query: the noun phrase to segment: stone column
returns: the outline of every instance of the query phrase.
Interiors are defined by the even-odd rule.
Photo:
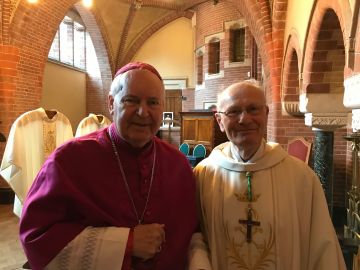
[[[328,205],[330,213],[332,216],[333,200],[333,155],[334,131],[326,131],[314,128],[315,135],[313,147],[314,165],[314,170],[318,176],[323,187]]]
[[[330,214],[332,217],[333,203],[333,155],[334,135],[334,131],[339,128],[347,125],[347,113],[305,113],[305,125],[312,127],[315,133],[313,152],[314,160],[314,171],[318,176],[324,189],[324,190],[328,205]]]

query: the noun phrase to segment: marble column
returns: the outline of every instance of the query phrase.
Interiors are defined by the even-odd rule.
[[[314,145],[313,147],[314,167],[314,171],[318,176],[324,189],[325,194],[331,216],[332,216],[333,204],[333,158],[334,136],[334,131],[339,128],[347,125],[347,113],[305,113],[305,125],[312,127],[315,133]]]
[[[314,129],[315,135],[313,146],[314,166],[314,170],[318,176],[324,190],[330,213],[332,216],[333,204],[333,155],[334,135],[334,131],[326,131],[318,129]]]

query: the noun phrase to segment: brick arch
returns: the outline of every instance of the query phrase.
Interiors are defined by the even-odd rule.
[[[280,30],[280,31],[284,30],[284,26],[286,19],[286,14],[287,10],[288,0],[273,0],[272,7],[272,16],[273,28],[275,31]]]
[[[243,15],[248,26],[254,37],[259,48],[259,51],[264,67],[265,74],[270,88],[272,83],[276,81],[277,82],[277,86],[275,90],[278,101],[279,93],[280,71],[281,59],[277,60],[271,56],[274,51],[272,40],[272,27],[269,7],[268,9],[263,7],[268,7],[267,0],[246,0],[230,0],[229,2],[233,4],[236,9]],[[118,65],[121,66],[131,61],[135,54],[150,36],[167,24],[176,19],[181,17],[192,18],[192,11],[174,11],[158,21],[154,23],[147,29],[140,33],[128,50],[121,61]],[[197,0],[188,5],[183,7],[183,10],[202,3],[205,1],[203,0]],[[269,75],[276,69],[276,75]],[[281,35],[275,34],[279,37]],[[280,52],[276,52],[277,55]]]
[[[15,100],[14,101],[13,120],[20,114],[26,111],[31,110],[39,106],[42,92],[42,82],[45,65],[50,47],[58,26],[68,10],[77,1],[71,0],[60,0],[56,2],[48,1],[40,1],[35,5],[28,4],[25,0],[21,0],[14,11],[12,20],[9,29],[11,34],[9,43],[19,49],[19,61],[17,67],[16,91],[14,93]]]
[[[342,83],[343,83],[345,62],[345,51],[342,33],[339,22],[335,13],[332,9],[328,9],[324,12],[318,31],[318,35],[315,37],[312,48],[312,61],[304,63],[306,65],[304,71],[304,89],[306,93],[329,93],[342,92],[343,88]],[[306,58],[304,59],[307,61],[310,59]]]
[[[356,8],[353,15],[357,17],[353,19],[353,25],[351,26],[353,31],[351,32],[355,32],[354,36],[350,35],[351,39],[355,40],[354,48],[351,48],[351,44],[349,47],[350,47],[350,51],[352,51],[351,55],[349,55],[350,64],[350,68],[355,74],[360,73],[360,21],[359,17],[360,11],[360,2]]]
[[[179,18],[184,17],[190,19],[191,19],[193,13],[189,11],[175,11],[170,13],[164,17],[160,18],[159,20],[155,22],[149,27],[138,34],[138,35],[132,44],[129,48],[126,53],[122,59],[118,64],[118,66],[122,66],[131,61],[133,57],[134,57],[136,53],[141,47],[153,34],[166,25],[175,20]]]
[[[286,18],[288,0],[273,0],[271,9],[272,11],[272,28],[273,36],[272,34],[273,49],[274,53],[279,55],[275,55],[274,64],[275,66],[280,67],[282,63],[280,59],[284,56],[281,53],[284,47],[284,34]],[[277,84],[279,81],[279,86],[275,88],[279,90],[281,100],[281,77],[275,79]],[[298,48],[298,42],[294,42],[295,48]],[[299,49],[297,49],[297,52],[299,56]],[[273,100],[277,100],[276,96]],[[278,75],[277,73],[272,75]]]
[[[339,88],[343,81],[345,61],[345,50],[348,46],[347,42],[347,38],[349,34],[349,26],[346,22],[346,17],[350,18],[351,14],[347,1],[335,0],[319,0],[314,9],[308,30],[306,40],[305,52],[303,56],[303,87],[302,91],[310,93],[327,93],[339,91]],[[326,81],[332,70],[337,73],[338,79],[330,84]]]
[[[279,14],[279,17],[275,16],[276,21],[272,20],[271,11],[268,0],[241,0],[232,0],[233,4],[244,17],[247,24],[256,42],[263,66],[265,85],[266,98],[269,104],[270,110],[267,128],[267,138],[271,141],[276,141],[282,144],[286,142],[286,138],[284,138],[285,131],[285,127],[281,125],[282,121],[280,94],[280,79],[283,54],[283,43],[284,29],[285,25],[282,21],[285,15],[286,5],[274,5],[273,13]],[[280,10],[280,14],[276,12]]]
[[[300,46],[298,38],[296,34],[292,34],[289,38],[287,44],[284,59],[283,70],[282,75],[281,100],[284,102],[299,102],[299,59],[301,59],[301,55]]]
[[[74,5],[85,24],[86,28],[90,35],[93,45],[95,49],[101,75],[100,79],[88,73],[86,87],[86,106],[87,114],[92,113],[98,113],[106,115],[109,117],[107,106],[107,98],[110,87],[112,81],[113,73],[112,74],[114,63],[112,60],[112,56],[109,52],[109,39],[104,39],[105,31],[101,20],[96,10],[92,12],[79,3]]]
[[[16,6],[10,26],[11,40],[11,44],[19,49],[19,62],[17,68],[17,73],[14,112],[14,117],[24,112],[38,107],[40,103],[42,92],[42,83],[45,65],[47,60],[49,50],[56,32],[61,21],[71,7],[75,5],[83,19],[86,26],[89,30],[98,57],[101,73],[101,81],[97,83],[91,83],[91,80],[87,79],[87,93],[91,92],[88,90],[98,91],[97,96],[102,98],[106,104],[104,92],[108,90],[112,77],[107,48],[103,40],[101,30],[97,25],[96,15],[92,14],[93,11],[83,8],[73,0],[41,1],[35,5],[28,4],[25,0],[23,0]],[[105,105],[103,108],[97,108],[91,111],[106,113]],[[99,90],[99,84],[103,91]]]

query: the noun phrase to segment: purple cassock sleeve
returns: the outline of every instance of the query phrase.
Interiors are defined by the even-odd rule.
[[[36,177],[25,202],[20,223],[20,238],[32,269],[42,269],[73,239],[87,226],[102,227],[108,227],[112,226],[132,228],[137,225],[137,220],[111,147],[108,134],[108,129],[115,129],[112,125],[107,128],[82,137],[76,138],[60,147],[49,157]],[[154,223],[165,224],[166,242],[162,247],[162,252],[158,253],[153,259],[145,262],[133,260],[133,267],[140,270],[144,269],[163,270],[185,270],[189,242],[193,233],[197,228],[198,223],[196,215],[195,194],[195,181],[191,169],[185,156],[172,146],[154,137],[154,141],[148,150],[140,152],[121,142],[119,152],[124,164],[127,179],[138,209],[143,209],[145,199],[149,188],[148,176],[151,170],[153,148],[156,147],[156,163],[153,183],[147,208],[144,215],[144,224]]]

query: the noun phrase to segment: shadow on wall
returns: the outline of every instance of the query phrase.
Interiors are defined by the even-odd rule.
[[[6,142],[6,138],[5,137],[1,132],[0,134],[0,142]]]

